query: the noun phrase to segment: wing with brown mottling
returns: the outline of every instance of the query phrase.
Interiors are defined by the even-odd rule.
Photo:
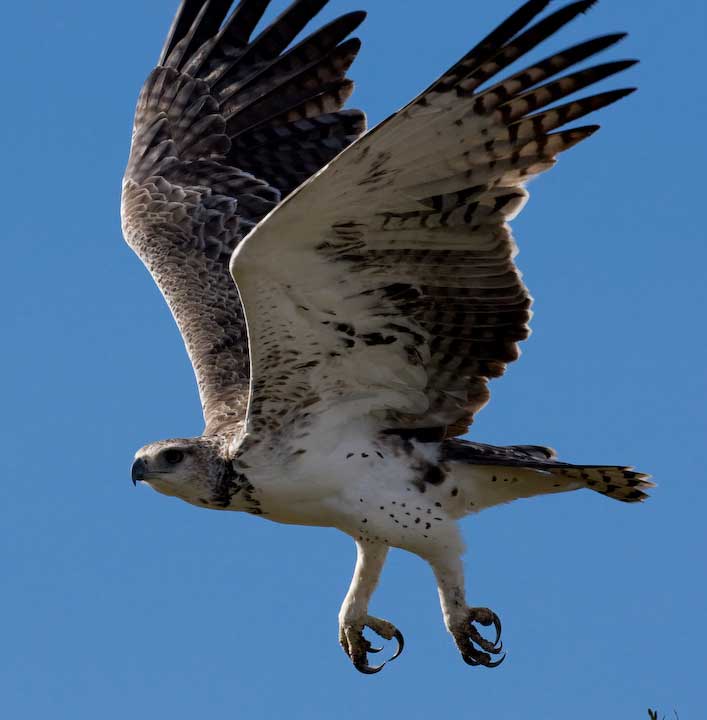
[[[297,0],[261,34],[251,37],[270,0],[242,0],[229,15],[232,0],[183,0],[157,66],[145,83],[137,107],[130,158],[123,183],[122,215],[125,238],[144,262],[165,297],[181,331],[196,374],[208,435],[238,429],[245,415],[249,383],[249,357],[246,327],[238,294],[228,270],[229,257],[243,236],[290,192],[326,164],[365,130],[365,118],[360,111],[340,111],[353,87],[345,75],[359,48],[358,40],[345,38],[364,20],[363,12],[342,16],[293,46],[293,41],[328,0]]]
[[[341,416],[374,415],[383,429],[438,428],[438,436],[463,434],[490,396],[486,385],[518,357],[518,343],[527,337],[531,300],[514,262],[516,249],[508,224],[528,199],[524,183],[553,166],[558,155],[591,135],[598,126],[561,127],[626,95],[630,90],[605,92],[567,102],[563,98],[632,65],[632,61],[606,63],[561,75],[565,70],[617,42],[624,35],[608,35],[571,47],[498,81],[496,75],[591,5],[591,0],[573,3],[526,27],[547,4],[547,0],[530,0],[412,103],[341,154],[327,168],[297,191],[235,252],[231,267],[243,298],[252,343],[254,384],[247,425],[253,429],[291,425],[294,418],[333,410]]]

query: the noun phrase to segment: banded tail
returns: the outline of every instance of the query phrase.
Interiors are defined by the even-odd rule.
[[[498,447],[454,439],[443,442],[441,460],[451,465],[460,481],[468,480],[466,491],[470,507],[473,511],[523,498],[587,488],[611,498],[627,503],[642,502],[649,497],[646,491],[656,485],[650,481],[650,476],[625,466],[577,465],[557,461],[554,449],[536,446],[522,446]]]

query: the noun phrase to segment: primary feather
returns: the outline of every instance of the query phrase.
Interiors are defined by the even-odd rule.
[[[149,269],[171,308],[183,336],[197,377],[208,435],[242,426],[248,399],[249,363],[247,332],[239,297],[228,271],[228,261],[237,244],[279,201],[359,136],[365,128],[365,116],[359,111],[339,111],[352,86],[345,75],[359,48],[358,41],[344,39],[363,21],[364,13],[349,13],[309,36],[289,50],[285,50],[326,1],[300,0],[256,37],[251,36],[269,4],[264,0],[244,0],[228,15],[232,3],[221,0],[183,0],[157,66],[148,78],[138,100],[131,153],[124,180],[122,217],[126,239]]]
[[[526,182],[554,165],[557,155],[592,135],[599,126],[591,125],[562,130],[557,128],[632,92],[626,89],[586,97],[546,111],[548,105],[630,66],[634,61],[601,64],[551,80],[567,68],[616,43],[623,35],[608,35],[559,52],[500,81],[496,74],[589,7],[590,2],[576,2],[525,28],[546,3],[529,2],[490,35],[418,98],[338,156],[326,169],[288,198],[233,256],[232,269],[246,309],[253,342],[253,391],[249,421],[253,428],[297,420],[296,389],[305,412],[323,412],[350,402],[353,414],[374,414],[384,429],[438,428],[440,436],[462,435],[489,397],[487,384],[519,356],[518,343],[527,337],[531,300],[514,262],[516,250],[507,222],[516,216],[527,200]],[[272,343],[267,337],[297,360],[292,363],[272,362]],[[283,308],[307,308],[287,316],[285,331]]]

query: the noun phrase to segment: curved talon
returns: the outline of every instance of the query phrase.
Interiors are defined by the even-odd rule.
[[[366,664],[354,662],[354,667],[360,672],[364,674],[370,675],[375,674],[379,672],[384,668],[387,663],[385,662],[378,666],[370,666]]]
[[[466,625],[461,625],[454,634],[463,659],[466,663],[472,666],[481,666],[492,668],[499,666],[506,658],[505,654],[493,661],[491,656],[497,656],[503,651],[503,645],[501,638],[501,623],[496,613],[486,608],[469,608]],[[475,624],[487,627],[492,626],[496,629],[496,636],[494,641],[489,640],[482,636]]]
[[[473,651],[475,654],[462,654],[463,661],[471,666],[481,666],[489,668],[494,668],[499,666],[506,658],[506,653],[496,661],[492,661],[490,656],[486,653]]]
[[[499,652],[503,645],[499,643],[501,637],[502,629],[501,622],[498,616],[493,612],[493,624],[496,631],[496,638],[494,642],[494,646],[498,646]]]
[[[498,667],[506,658],[508,656],[504,653],[505,654],[496,661],[485,664],[485,667],[492,668]]]
[[[389,622],[368,615],[362,623],[349,625],[343,624],[340,629],[340,643],[356,669],[360,672],[368,675],[378,673],[390,662],[400,656],[404,647],[404,639],[402,633]],[[386,641],[396,640],[398,644],[396,651],[390,659],[377,666],[369,665],[368,655],[380,653],[385,647],[375,647],[368,638],[364,637],[363,633],[366,629],[371,631]]]
[[[404,637],[400,631],[396,629],[393,637],[398,643],[398,649],[390,659],[389,662],[391,662],[399,657],[402,653],[404,649],[405,645]]]
[[[493,645],[497,645],[502,633],[502,627],[500,619],[497,614],[492,611],[485,608],[474,608],[472,611],[472,615],[471,622],[477,622],[486,627],[493,625],[496,631],[496,638]]]

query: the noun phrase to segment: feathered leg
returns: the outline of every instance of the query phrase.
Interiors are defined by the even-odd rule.
[[[501,633],[501,623],[497,615],[487,608],[469,607],[466,602],[464,576],[462,557],[463,548],[458,529],[450,524],[447,528],[447,537],[444,542],[435,544],[433,551],[424,553],[424,557],[431,565],[437,581],[441,607],[446,627],[454,639],[464,661],[473,666],[497,667],[503,660],[505,655],[496,661],[491,658],[502,652]],[[494,626],[497,638],[492,642],[484,638],[475,626],[475,622],[483,626]],[[453,534],[450,527],[454,527]]]
[[[391,659],[395,659],[403,652],[404,640],[399,630],[389,622],[369,615],[368,606],[373,593],[379,581],[389,547],[383,544],[357,540],[357,562],[350,587],[341,608],[339,616],[340,643],[358,671],[367,674],[377,673],[385,666],[385,662],[378,666],[369,666],[367,654],[380,652],[381,648],[373,648],[363,635],[364,628],[368,627],[386,640],[396,639],[399,647]]]

